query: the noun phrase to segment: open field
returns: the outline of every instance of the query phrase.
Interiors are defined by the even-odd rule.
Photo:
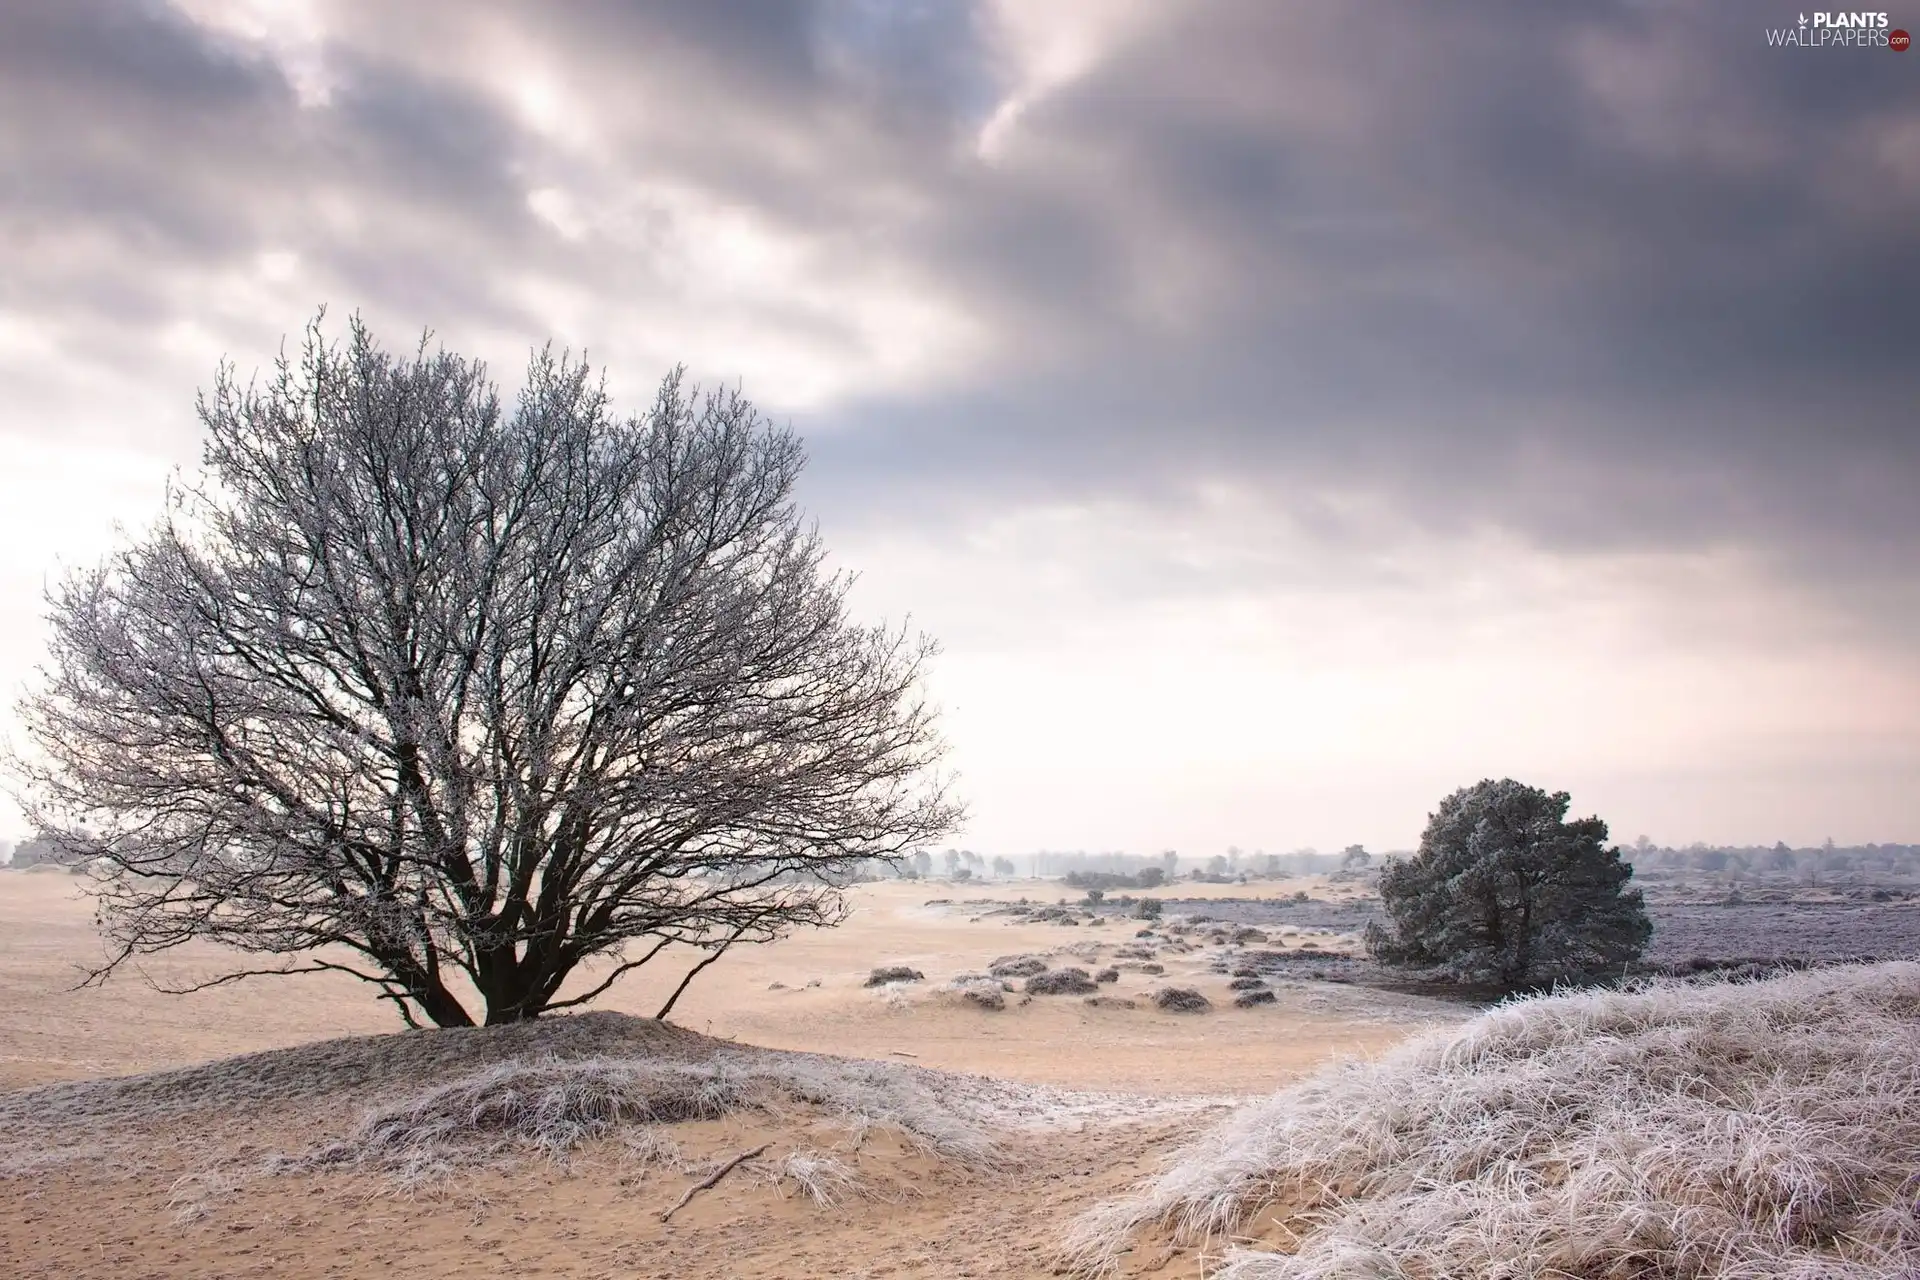
[[[947,886],[891,882],[857,887],[854,918],[837,930],[801,933],[771,947],[739,949],[703,973],[674,1010],[674,1021],[716,1037],[769,1047],[883,1058],[905,1051],[919,1064],[1025,1081],[1156,1092],[1235,1093],[1267,1087],[1273,1070],[1303,1070],[1332,1054],[1371,1050],[1391,1042],[1430,1011],[1413,1004],[1365,1004],[1343,1010],[1317,1006],[1197,1020],[1089,1009],[1077,999],[1037,1000],[997,1018],[936,997],[930,989],[961,973],[983,971],[995,957],[1091,944],[1111,948],[1131,940],[1132,929],[1065,929],[1047,924],[1010,924],[965,907],[922,905],[955,891]],[[100,958],[89,904],[72,875],[37,870],[0,877],[0,1087],[181,1066],[227,1055],[341,1036],[397,1029],[399,1019],[362,984],[333,974],[250,981],[185,996],[162,996],[127,974],[101,989],[74,991],[81,967]],[[595,1007],[651,1016],[683,973],[664,961],[623,982]],[[1129,971],[1109,994],[1136,995],[1187,977],[1217,997],[1226,992],[1199,951],[1165,957],[1164,978]],[[214,954],[187,947],[147,964],[159,981],[178,986],[214,972]],[[927,978],[896,999],[862,986],[873,967],[899,963],[921,970]],[[1000,887],[995,896],[1011,902],[1033,886]],[[1299,886],[1281,881],[1272,891],[1292,893]]]
[[[1219,1265],[1234,1235],[1272,1245],[1278,1228],[1246,1225],[1275,1204],[1260,1147],[1221,1175],[1206,1143],[1270,1131],[1274,1109],[1318,1115],[1299,1101],[1254,1103],[1205,1139],[1220,1115],[1334,1063],[1380,1060],[1390,1093],[1394,1062],[1450,1060],[1401,1043],[1425,1031],[1446,1041],[1474,1010],[1388,991],[1275,976],[1251,994],[1236,956],[1352,955],[1353,886],[1314,880],[1161,889],[1169,912],[1214,919],[1135,937],[1146,922],[1059,911],[1080,896],[1053,883],[861,885],[847,926],[732,955],[703,974],[675,1011],[676,1028],[606,1013],[509,1028],[390,1037],[397,1019],[353,980],[321,976],[243,983],[176,998],[126,976],[102,989],[72,990],[80,967],[100,954],[77,879],[39,871],[0,874],[0,1091],[0,1124],[10,1136],[0,1170],[13,1209],[0,1232],[0,1274],[116,1277],[261,1276],[1043,1276],[1057,1274],[1071,1223],[1095,1223],[1082,1245],[1125,1275],[1201,1276]],[[1885,954],[1912,954],[1914,908],[1898,903],[1663,905],[1685,947],[1757,939],[1866,954],[1845,932],[1859,922]],[[1024,995],[1025,978],[956,980],[1014,957],[1089,973],[1095,995]],[[1158,1172],[1179,1151],[1187,1168],[1240,1181],[1201,1218]],[[601,1008],[649,1015],[681,972],[674,967],[615,990]],[[212,973],[213,953],[185,951],[151,966],[156,979],[176,985]],[[1206,1013],[1163,1012],[1152,997],[1170,986],[1200,993]],[[663,1223],[661,1214],[736,1157],[757,1151]],[[868,987],[871,970],[898,964],[924,980]],[[1516,1081],[1550,1058],[1515,1060]],[[1819,1041],[1863,1040],[1857,1026]]]
[[[1017,979],[1002,1011],[986,1011],[942,986],[1009,954],[1043,955],[1055,967],[1093,967],[1133,940],[1133,929],[1007,922],[965,905],[924,905],[958,888],[892,883],[859,887],[847,926],[737,953],[704,973],[674,1012],[705,1054],[742,1052],[734,1044],[872,1059],[908,1075],[936,1068],[935,1093],[995,1098],[998,1158],[983,1164],[930,1153],[885,1123],[853,1142],[862,1125],[816,1100],[731,1110],[671,1126],[671,1156],[643,1160],[624,1142],[595,1138],[565,1156],[469,1169],[451,1180],[398,1194],[389,1173],[373,1166],[325,1166],[261,1177],[261,1161],[348,1136],[363,1110],[394,1093],[388,1068],[329,1074],[330,1088],[284,1093],[295,1068],[276,1055],[257,1088],[246,1071],[179,1078],[147,1092],[192,1103],[135,1110],[104,1134],[66,1123],[44,1151],[21,1139],[12,1146],[11,1213],[0,1233],[0,1274],[122,1277],[440,1275],[693,1276],[1053,1274],[1062,1223],[1138,1178],[1192,1126],[1193,1107],[1266,1091],[1331,1059],[1385,1050],[1415,1028],[1462,1017],[1460,1010],[1407,997],[1288,988],[1270,1005],[1239,1009],[1203,945],[1158,954],[1163,975],[1132,968],[1100,987],[1105,1008],[1071,995],[1022,998]],[[236,984],[182,997],[158,994],[131,977],[77,992],[78,967],[98,957],[89,907],[74,876],[42,871],[0,874],[0,1088],[185,1068],[224,1057],[396,1029],[397,1019],[353,980],[316,976]],[[663,1225],[657,1215],[718,1161],[769,1141],[772,1148]],[[680,974],[676,968],[617,989],[600,1007],[649,1015]],[[1168,983],[1203,990],[1214,1009],[1203,1015],[1159,1012],[1146,997]],[[211,973],[211,953],[186,951],[149,966],[159,980],[176,985]],[[91,1115],[107,1094],[41,1091],[29,1110]],[[824,1159],[830,1204],[817,1204],[782,1167]],[[891,963],[922,971],[925,982],[867,989],[868,972]],[[1036,887],[1013,884],[994,891],[1009,902]],[[836,1171],[855,1177],[859,1191],[834,1186]],[[450,1058],[441,1075],[474,1071]]]

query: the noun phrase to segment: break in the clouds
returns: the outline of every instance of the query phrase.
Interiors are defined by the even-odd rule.
[[[397,344],[428,328],[511,379],[528,346],[551,338],[587,350],[632,403],[669,364],[732,381],[803,431],[815,456],[808,497],[875,612],[906,612],[948,641],[941,690],[983,848],[1409,843],[1440,793],[1489,773],[1563,786],[1621,826],[1671,839],[1920,839],[1920,394],[1920,54],[1769,47],[1764,28],[1794,19],[1750,4],[1437,5],[804,2],[538,5],[0,0],[0,672],[14,685],[34,658],[39,583],[55,559],[96,555],[112,518],[136,524],[156,505],[166,466],[193,459],[192,395],[222,356],[256,366],[320,303],[361,311]]]

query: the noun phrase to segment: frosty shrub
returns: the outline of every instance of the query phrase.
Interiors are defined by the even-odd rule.
[[[895,965],[878,967],[871,970],[869,976],[863,985],[867,987],[875,987],[894,983],[923,981],[925,976],[922,972],[905,965]]]
[[[1518,989],[1598,976],[1640,956],[1652,933],[1640,891],[1627,889],[1633,870],[1607,842],[1608,828],[1597,816],[1567,822],[1569,798],[1505,779],[1484,781],[1448,796],[1431,817],[1415,857],[1388,861],[1379,888],[1392,927],[1369,924],[1366,941],[1373,957],[1385,964],[1441,970],[1460,980]]]
[[[1153,999],[1155,1006],[1163,1011],[1184,1013],[1191,1012],[1205,1012],[1211,1009],[1211,1003],[1196,989],[1168,987],[1155,992]]]
[[[1030,995],[1075,995],[1092,993],[1097,990],[1096,984],[1086,970],[1076,967],[1068,967],[1038,974],[1028,978],[1024,990]]]

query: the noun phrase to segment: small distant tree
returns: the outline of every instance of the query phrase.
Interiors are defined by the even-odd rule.
[[[1011,859],[1004,856],[995,856],[991,863],[993,873],[997,876],[1010,878],[1017,874],[1017,866]]]
[[[149,534],[53,591],[47,679],[21,705],[36,757],[19,761],[34,818],[67,857],[93,859],[110,956],[98,978],[132,957],[205,940],[260,957],[221,976],[340,970],[368,981],[410,1021],[510,1023],[590,1000],[640,965],[690,956],[685,982],[733,946],[844,918],[843,887],[872,859],[890,861],[954,828],[959,812],[931,771],[943,750],[919,687],[930,643],[850,618],[847,577],[826,570],[824,549],[793,500],[804,450],[733,391],[698,396],[672,373],[642,416],[619,419],[586,366],[536,352],[517,405],[504,405],[482,367],[445,351],[392,356],[356,320],[344,344],[325,340],[316,321],[302,350],[259,385],[222,372],[201,405],[205,463]]]
[[[1351,870],[1363,868],[1371,862],[1373,856],[1358,843],[1345,847],[1341,856],[1341,869]]]
[[[1383,963],[1446,970],[1458,979],[1515,989],[1598,975],[1640,956],[1652,932],[1639,889],[1628,889],[1633,870],[1606,841],[1607,825],[1596,817],[1566,821],[1570,798],[1506,779],[1484,781],[1448,796],[1431,817],[1415,857],[1387,861],[1379,889],[1392,926],[1368,925],[1369,952]]]
[[[1162,867],[1154,864],[1141,869],[1134,877],[1137,887],[1144,888],[1156,888],[1166,883],[1166,874]]]
[[[1694,869],[1710,872],[1719,872],[1728,868],[1729,856],[1725,850],[1710,848],[1703,848],[1690,852],[1689,857],[1690,863]]]

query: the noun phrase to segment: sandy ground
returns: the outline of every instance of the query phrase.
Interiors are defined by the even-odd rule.
[[[221,1135],[165,1144],[136,1168],[69,1166],[12,1182],[13,1209],[0,1228],[0,1276],[155,1277],[247,1275],[862,1276],[1050,1275],[1060,1227],[1071,1214],[1136,1179],[1193,1122],[1160,1120],[1021,1141],[1019,1168],[986,1174],[932,1166],[903,1152],[859,1151],[863,1194],[823,1207],[763,1179],[732,1177],[663,1226],[657,1213],[694,1179],[658,1170],[635,1177],[610,1152],[589,1150],[570,1163],[478,1177],[429,1196],[403,1196],[343,1175],[275,1177],[195,1201],[192,1191]],[[935,993],[937,983],[1006,954],[1131,941],[1132,929],[1002,923],[965,899],[1072,896],[1055,882],[984,886],[893,883],[860,887],[847,925],[735,953],[700,976],[672,1017],[692,1030],[762,1046],[892,1060],[1023,1081],[1150,1095],[1242,1095],[1264,1092],[1334,1057],[1381,1050],[1444,1009],[1344,988],[1283,991],[1278,1005],[1238,1010],[1202,952],[1164,956],[1165,978],[1127,973],[1116,994],[1135,997],[1169,981],[1201,988],[1217,1006],[1206,1016],[1089,1007],[1076,997],[1038,998],[992,1014]],[[234,1054],[397,1028],[397,1017],[354,980],[331,975],[243,982],[186,996],[160,995],[134,975],[75,991],[82,967],[100,956],[89,904],[74,877],[39,871],[0,873],[0,1088],[188,1065]],[[674,1127],[690,1154],[718,1156],[767,1139],[799,1149],[802,1137],[763,1116]],[[621,985],[598,1006],[651,1015],[681,970],[668,968]],[[212,951],[174,953],[147,965],[156,980],[175,985],[214,974],[223,957]],[[922,970],[929,981],[890,994],[861,987],[871,967],[897,962]],[[1315,883],[1197,887],[1214,896],[1286,895]],[[1198,1274],[1191,1256],[1136,1259],[1162,1275]]]

